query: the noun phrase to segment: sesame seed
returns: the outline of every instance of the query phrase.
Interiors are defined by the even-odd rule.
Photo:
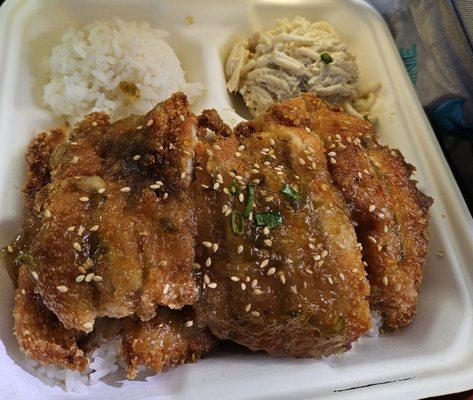
[[[146,122],[148,123],[146,124],[148,127],[152,125],[154,122],[152,119],[150,119]]]
[[[305,127],[306,132],[311,133],[311,129],[309,127]]]
[[[224,193],[228,195],[230,195],[231,194],[228,188],[226,186],[223,190]]]
[[[355,227],[358,227],[358,223],[356,221],[352,221],[352,225]]]
[[[376,206],[374,205],[370,205],[369,208],[369,212],[373,212],[376,208]]]
[[[213,243],[212,246],[212,250],[214,253],[217,252],[219,247],[217,243]]]
[[[260,316],[260,313],[257,311],[251,311],[251,315],[256,317]]]
[[[321,257],[324,258],[328,255],[328,251],[327,250],[323,250],[321,254]]]
[[[136,127],[137,130],[141,130],[143,127],[144,126],[140,125]]]
[[[240,254],[242,253],[244,249],[243,245],[239,245],[237,249],[237,253]]]
[[[39,278],[39,276],[37,272],[36,271],[32,271],[32,275],[35,280],[38,280]]]
[[[268,161],[264,161],[266,162],[263,162],[263,165],[267,167],[271,165],[272,164]]]
[[[71,232],[75,230],[75,226],[69,226],[67,229],[68,232]]]
[[[106,189],[102,187],[103,188],[99,188],[98,191],[99,195],[100,194],[104,193]]]
[[[210,257],[208,257],[205,262],[205,264],[208,268],[211,264],[211,262],[212,262]]]
[[[387,276],[384,276],[382,282],[383,280],[383,283],[386,287],[388,284],[388,280]]]
[[[82,197],[81,198],[80,196],[79,201],[83,202],[87,202],[89,201],[89,197],[85,196]]]
[[[232,212],[233,211],[229,208],[225,213],[225,215],[224,213],[225,217],[228,217]]]
[[[438,255],[436,256],[443,257],[444,257],[446,253],[444,250],[438,250],[436,254]]]
[[[343,273],[340,273],[339,276],[342,281],[346,280],[345,279],[345,277]]]
[[[185,173],[187,172],[182,172],[180,177],[182,178],[180,179],[185,179],[187,174]]]
[[[212,243],[208,241],[205,241],[201,243],[207,248],[211,248],[212,247]]]
[[[8,244],[7,249],[9,253],[13,253],[14,251],[13,247],[10,245],[9,246]]]
[[[85,275],[81,274],[83,275],[79,275],[75,278],[75,282],[79,283],[83,281],[85,279]]]
[[[238,198],[241,203],[245,202],[244,201],[244,197],[243,193],[240,193]]]
[[[284,274],[280,274],[282,275],[279,275],[279,278],[282,284],[285,284],[286,283],[286,279]]]
[[[268,235],[269,235],[270,231],[270,230],[266,225],[263,230],[263,234]]]
[[[338,247],[341,249],[346,249],[346,246],[344,244],[340,243],[339,242]]]
[[[330,276],[327,278],[329,283],[331,284],[329,285],[333,285],[333,280]]]
[[[92,279],[94,281],[99,282],[103,280],[102,276],[96,275],[94,275]]]
[[[201,184],[201,187],[205,189],[209,189],[209,186],[205,184]]]
[[[241,153],[239,152],[235,152],[235,156],[238,158],[241,157]]]
[[[241,281],[240,280],[240,278],[236,276],[231,276],[231,277],[230,279],[235,282]]]
[[[73,245],[74,250],[79,251],[83,250],[82,249],[81,246],[78,242],[74,242]]]
[[[257,184],[261,183],[260,182],[260,179],[254,179],[250,182]]]
[[[209,149],[207,149],[206,152],[209,157],[212,157],[213,156],[213,152]]]
[[[297,291],[297,287],[293,285],[292,287],[291,285],[289,289],[291,293],[295,294],[299,293]]]
[[[180,114],[179,117],[179,118],[181,121],[185,121],[185,119],[184,115]]]
[[[224,213],[229,210],[228,209],[229,207],[227,205],[223,205],[222,208],[222,213]]]
[[[309,243],[308,247],[313,250],[317,249],[316,248],[314,244],[313,243]]]
[[[211,147],[213,147],[213,149],[217,151],[221,150],[221,147],[219,145],[215,144]]]
[[[384,219],[385,218],[385,214],[383,213],[379,213],[378,216],[380,219]]]
[[[120,192],[127,193],[131,191],[131,188],[129,187],[122,187],[120,190]]]
[[[268,276],[270,276],[276,273],[276,268],[274,267],[270,267],[272,268],[269,268],[266,274]]]
[[[336,164],[336,162],[335,158],[330,158],[330,163],[332,164]]]
[[[250,303],[246,305],[245,310],[247,312],[249,312],[251,308],[251,303]]]
[[[94,273],[90,273],[86,275],[85,280],[86,282],[90,282],[93,278],[95,274]]]
[[[327,155],[331,157],[335,157],[336,156],[336,152],[332,151],[327,154]]]
[[[60,285],[62,286],[57,286],[56,288],[59,292],[64,293],[65,293],[69,290],[68,289],[66,286]]]
[[[266,259],[262,261],[260,265],[261,269],[262,268],[266,267],[269,263],[269,259]]]
[[[155,190],[160,188],[160,186],[156,184],[151,184],[149,187],[150,189]]]
[[[168,198],[169,194],[166,192],[165,194],[164,192],[163,199],[164,200],[166,200]]]
[[[72,160],[71,158],[71,163],[73,164],[77,164],[79,159],[79,157],[77,156],[73,156]]]
[[[266,239],[265,238],[264,243],[266,246],[271,247],[272,245],[272,240],[270,239]]]
[[[368,241],[369,239],[372,243],[376,244],[377,242],[377,240],[372,236],[368,236]]]
[[[204,283],[208,284],[210,283],[210,279],[208,275],[206,274],[204,274],[203,280],[204,278]]]
[[[213,189],[216,190],[220,187],[220,183],[219,182],[215,182],[213,186]]]
[[[80,236],[82,236],[83,232],[84,234],[85,229],[81,224],[78,229],[77,235],[78,234]]]
[[[194,269],[200,269],[201,267],[202,266],[198,263],[194,263],[193,266]]]
[[[163,261],[158,262],[157,266],[160,267],[166,267],[168,264],[166,260],[161,260]]]
[[[93,121],[92,123],[92,127],[93,125],[94,127],[98,125],[96,121]]]
[[[163,289],[163,294],[167,294],[167,293],[169,290],[169,284],[165,284],[164,288]]]
[[[238,149],[239,151],[243,151],[245,148],[245,146],[244,145],[240,145]]]
[[[185,322],[185,327],[192,327],[193,325],[193,321],[191,320]]]
[[[305,163],[306,163],[304,159],[300,158],[298,160],[301,165],[305,165]]]
[[[88,330],[93,328],[93,323],[87,322],[82,325],[84,329],[87,329]]]
[[[241,286],[241,290],[243,291],[246,290],[246,284],[242,282],[240,286]]]
[[[384,225],[383,229],[384,233],[387,233],[388,232],[388,228],[387,225]]]
[[[262,290],[261,290],[257,288],[256,287],[253,291],[254,294],[257,295],[261,295],[263,293]]]
[[[214,289],[217,287],[217,283],[213,282],[207,285],[209,288]]]

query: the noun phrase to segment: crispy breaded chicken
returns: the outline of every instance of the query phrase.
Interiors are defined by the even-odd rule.
[[[183,94],[176,94],[144,116],[133,116],[110,125],[106,114],[92,114],[75,128],[68,142],[57,147],[50,156],[45,187],[35,189],[42,193],[35,196],[33,208],[39,221],[39,229],[27,244],[21,259],[35,279],[35,287],[46,305],[66,327],[91,332],[96,317],[105,316],[121,318],[135,313],[143,320],[153,318],[157,304],[177,308],[194,302],[197,292],[192,272],[195,223],[189,189],[194,144],[196,140],[196,117],[189,111],[187,100]],[[30,153],[30,163],[35,163],[41,154],[36,158]],[[33,185],[31,178],[26,191]]]
[[[198,226],[196,258],[200,268],[200,281],[203,291],[196,307],[199,320],[205,323],[217,337],[235,341],[254,350],[264,350],[274,356],[321,356],[343,351],[370,327],[370,316],[367,298],[369,291],[358,245],[346,203],[330,177],[321,140],[303,129],[286,127],[269,117],[264,116],[238,128],[239,137],[233,136],[210,143],[201,140],[196,149],[196,178],[194,189]]]
[[[367,265],[368,278],[371,286],[370,302],[376,310],[383,314],[385,326],[390,329],[396,329],[410,323],[414,317],[428,244],[428,210],[433,200],[416,188],[416,182],[410,179],[414,167],[406,163],[400,152],[378,144],[374,128],[371,123],[348,115],[340,109],[329,105],[312,95],[306,94],[301,98],[294,99],[272,107],[269,113],[282,124],[290,126],[307,127],[324,141],[331,174],[336,184],[341,190],[350,206],[358,237],[363,246],[363,257]]]
[[[137,376],[138,366],[145,366],[159,373],[165,369],[181,364],[196,361],[213,347],[215,339],[204,326],[199,326],[195,320],[194,311],[188,307],[180,311],[159,308],[155,317],[148,321],[142,321],[135,317],[128,317],[123,320],[122,347],[121,355],[127,366],[127,375],[131,380]]]
[[[18,285],[15,298],[15,305],[13,313],[14,321],[14,333],[18,341],[21,351],[31,358],[45,365],[54,365],[59,367],[82,371],[88,364],[88,360],[84,357],[84,353],[76,343],[83,333],[79,331],[65,329],[54,314],[45,307],[40,296],[34,292],[33,280],[25,266],[21,266],[18,272]]]

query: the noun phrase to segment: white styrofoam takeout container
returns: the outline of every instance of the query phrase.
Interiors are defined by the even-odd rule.
[[[67,397],[82,399],[257,399],[342,398],[379,399],[418,398],[473,388],[473,329],[472,311],[473,223],[432,131],[410,84],[387,28],[380,16],[370,7],[358,0],[337,1],[271,0],[248,1],[188,0],[7,0],[0,10],[0,244],[5,245],[20,228],[22,209],[21,187],[24,180],[24,157],[26,146],[37,131],[59,124],[39,104],[39,95],[44,78],[39,71],[42,58],[47,56],[67,26],[117,16],[126,20],[147,20],[154,26],[168,30],[171,34],[169,41],[181,60],[189,81],[201,81],[206,86],[206,94],[192,106],[196,112],[206,107],[216,107],[232,124],[240,118],[231,109],[236,108],[246,118],[240,102],[227,95],[222,62],[235,38],[272,25],[276,18],[302,16],[312,20],[325,20],[331,22],[357,57],[363,82],[379,81],[382,85],[376,109],[380,119],[379,132],[382,142],[401,149],[408,161],[418,166],[416,177],[421,188],[436,200],[431,212],[431,244],[416,319],[412,325],[402,330],[375,338],[365,338],[343,357],[319,360],[274,359],[260,353],[220,351],[195,364],[183,366],[141,381],[125,381],[117,385],[100,383],[84,394],[67,394],[59,387],[47,386],[28,372],[12,331],[13,286],[4,270],[0,270],[0,399],[61,399]],[[446,257],[437,257],[436,252],[442,248],[446,251]],[[192,25],[185,24],[185,18],[190,15],[195,20]]]

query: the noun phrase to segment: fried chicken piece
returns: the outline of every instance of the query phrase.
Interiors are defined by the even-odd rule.
[[[25,266],[19,268],[18,285],[15,298],[15,305],[13,313],[14,321],[14,333],[18,341],[20,348],[28,357],[37,361],[44,365],[49,365],[81,371],[87,367],[88,361],[83,352],[76,343],[83,333],[79,331],[65,329],[53,313],[45,307],[39,295],[34,292],[33,280]]]
[[[24,188],[25,203],[26,207],[25,218],[23,222],[22,233],[11,243],[1,251],[2,258],[5,262],[6,268],[16,286],[18,277],[18,271],[23,262],[23,256],[28,244],[38,231],[41,220],[35,207],[35,203],[40,204],[46,195],[45,186],[51,181],[49,163],[50,157],[55,148],[66,141],[66,132],[62,129],[56,129],[49,132],[40,133],[32,142],[29,147],[26,155],[27,167],[27,182]]]
[[[220,139],[213,143],[200,141],[196,149],[196,178],[194,189],[198,227],[196,258],[201,267],[200,280],[203,290],[196,307],[199,320],[208,325],[212,332],[221,339],[230,339],[253,350],[263,350],[274,356],[323,356],[347,350],[352,342],[370,328],[370,315],[367,299],[369,289],[355,234],[343,196],[334,185],[328,171],[322,140],[302,129],[283,126],[269,116],[263,116],[257,120],[240,125],[237,131],[238,135]]]
[[[275,119],[288,126],[308,127],[324,140],[331,173],[336,184],[341,190],[350,206],[358,237],[363,246],[363,258],[366,263],[371,290],[370,301],[373,307],[383,315],[385,326],[390,329],[397,329],[410,323],[415,314],[419,288],[428,247],[428,210],[433,200],[416,188],[416,182],[410,179],[414,167],[406,163],[400,152],[378,144],[374,128],[371,123],[348,115],[340,109],[329,105],[312,95],[306,93],[302,98],[294,99],[272,107],[269,112]]]
[[[213,347],[215,339],[205,327],[197,325],[194,315],[194,311],[189,307],[179,311],[160,308],[153,319],[145,322],[135,317],[127,317],[123,322],[122,345],[122,351],[121,355],[127,366],[127,377],[133,379],[137,376],[138,366],[145,366],[154,370],[158,373],[162,372],[165,368],[172,367],[185,363],[194,362]]]
[[[145,320],[154,318],[156,305],[180,308],[195,301],[197,293],[193,273],[195,221],[189,187],[191,176],[193,150],[196,140],[196,117],[189,111],[186,97],[182,94],[176,94],[144,116],[133,116],[112,125],[105,114],[92,114],[74,129],[69,142],[59,146],[53,152],[49,161],[50,182],[42,190],[46,195],[35,196],[34,209],[40,222],[37,234],[32,238],[21,260],[35,278],[35,285],[45,304],[66,327],[91,332],[96,317],[106,316],[119,318],[134,314]]]

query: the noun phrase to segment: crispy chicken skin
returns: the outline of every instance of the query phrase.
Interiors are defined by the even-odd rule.
[[[350,116],[336,107],[329,105],[312,95],[306,93],[303,97],[291,100],[272,107],[269,112],[274,119],[287,126],[308,127],[324,141],[328,163],[333,179],[344,195],[349,204],[359,240],[363,246],[363,255],[371,288],[370,302],[375,309],[383,314],[385,327],[389,329],[396,329],[411,323],[415,313],[419,288],[428,245],[428,210],[433,200],[417,189],[415,181],[410,179],[414,167],[406,163],[400,152],[378,144],[374,128],[371,123]]]
[[[179,311],[163,308],[158,309],[157,314],[152,320],[142,321],[135,317],[128,317],[123,320],[122,347],[121,356],[127,366],[127,376],[131,379],[136,378],[138,366],[145,366],[152,369],[158,373],[162,372],[165,368],[173,367],[183,363],[194,362],[213,347],[215,339],[204,326],[198,326],[194,319],[194,312],[191,308],[187,307]]]
[[[198,237],[196,243],[196,258],[200,268],[200,280],[203,290],[196,307],[199,320],[205,323],[217,337],[235,341],[254,350],[264,350],[273,356],[321,356],[343,351],[370,327],[370,315],[367,299],[369,290],[355,234],[343,196],[335,187],[328,172],[322,140],[302,129],[282,126],[270,117],[263,116],[251,123],[251,135],[219,139],[212,144],[201,140],[196,149],[196,180],[193,187],[198,223]],[[281,193],[283,187],[297,191],[297,199]],[[273,226],[274,221],[280,214],[283,223]],[[259,219],[269,217],[273,213],[270,221],[258,223]],[[237,131],[245,131],[249,124],[243,124]]]
[[[59,367],[82,371],[89,364],[83,352],[78,346],[77,341],[83,333],[79,331],[65,329],[54,314],[45,307],[39,295],[35,293],[33,281],[25,266],[19,268],[18,285],[15,298],[15,305],[13,313],[14,321],[14,333],[18,341],[21,351],[31,358],[45,365],[54,365]]]
[[[74,129],[69,142],[56,147],[50,156],[49,167],[50,183],[38,191],[45,192],[40,196],[36,195],[33,207],[40,222],[38,232],[31,239],[21,259],[35,279],[35,286],[47,307],[56,314],[65,327],[91,332],[96,317],[104,316],[121,318],[135,313],[143,320],[153,318],[157,304],[177,308],[194,302],[197,292],[192,272],[195,223],[189,189],[194,144],[196,140],[196,117],[190,113],[185,95],[176,94],[144,116],[135,116],[110,124],[105,114],[92,114]],[[26,192],[30,192],[35,180],[30,179]],[[34,155],[29,154],[31,164],[36,162]]]

